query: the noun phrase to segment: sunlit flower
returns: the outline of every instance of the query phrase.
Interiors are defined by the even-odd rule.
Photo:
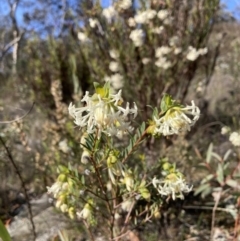
[[[114,154],[110,154],[107,160],[108,172],[110,178],[112,183],[115,184],[116,184],[116,181],[115,176],[122,176],[120,175],[124,176],[125,174],[123,169],[123,165],[120,161],[118,157]]]
[[[229,138],[230,142],[235,146],[240,146],[240,134],[238,132],[235,132],[231,133],[231,134]]]
[[[118,62],[114,61],[111,61],[109,65],[109,69],[113,72],[118,72],[119,70],[119,66]]]
[[[142,29],[136,29],[132,31],[131,32],[129,38],[130,36],[130,38],[133,42],[136,47],[139,47],[143,45],[144,33]]]
[[[60,210],[64,213],[68,212],[68,208],[67,204],[63,204],[60,206]]]
[[[140,24],[144,24],[147,20],[146,12],[144,10],[143,12],[139,12],[135,15],[134,19],[136,23]]]
[[[76,213],[78,218],[80,219],[84,219],[87,220],[91,218],[92,217],[92,213],[93,209],[91,203],[86,203],[82,211],[80,212],[78,212]]]
[[[163,57],[161,56],[166,55],[172,51],[172,49],[170,47],[166,46],[160,46],[162,47],[158,47],[155,51],[155,57],[158,58]]]
[[[172,47],[177,45],[179,41],[179,37],[178,36],[174,36],[170,38],[169,41],[169,45]]]
[[[133,174],[129,172],[125,172],[123,173],[124,179],[123,177],[122,182],[126,185],[126,189],[129,191],[133,190],[134,184],[134,180],[132,175]]]
[[[135,19],[131,17],[128,19],[128,25],[131,27],[135,27],[136,25]]]
[[[56,181],[51,187],[47,187],[48,193],[49,194],[53,194],[53,197],[56,198],[57,198],[59,194],[62,190],[62,187],[63,183],[59,181]]]
[[[129,198],[127,199],[121,203],[121,209],[126,212],[132,211],[131,210],[133,207],[136,201],[133,199]]]
[[[143,57],[142,62],[145,66],[147,64],[152,60],[150,58],[144,58]]]
[[[165,19],[169,16],[169,11],[167,10],[160,10],[157,15],[160,20],[164,20]]]
[[[140,12],[137,13],[134,18],[135,22],[139,24],[143,24],[149,21],[150,20],[152,20],[156,15],[157,14],[155,10],[149,9],[148,10]]]
[[[89,18],[89,24],[91,28],[95,28],[98,27],[99,23],[99,21],[97,19]]]
[[[78,38],[82,43],[86,43],[90,42],[89,38],[86,36],[87,35],[82,32],[78,32]]]
[[[81,101],[86,103],[84,107],[77,108],[71,103],[69,106],[69,114],[75,119],[74,123],[82,128],[86,128],[88,133],[92,133],[97,130],[99,135],[103,132],[110,136],[114,135],[118,136],[118,132],[128,132],[133,129],[128,121],[128,115],[133,114],[135,119],[137,112],[137,108],[134,102],[134,108],[129,108],[129,103],[127,103],[126,109],[121,106],[122,103],[121,90],[116,94],[111,94],[109,88],[102,87],[104,88],[100,88],[99,93],[95,93],[93,96],[89,96],[89,92],[87,92]]]
[[[208,48],[206,47],[204,48],[200,48],[198,51],[198,52],[200,55],[204,55],[207,54],[208,50]]]
[[[166,112],[164,116],[159,118],[154,117],[155,124],[156,122],[155,134],[162,134],[165,136],[174,134],[178,134],[181,132],[189,131],[192,125],[193,126],[200,117],[200,112],[199,108],[195,105],[193,100],[191,106],[186,105],[188,106],[185,107],[175,106],[171,108]],[[192,116],[192,118],[189,117]]]
[[[224,135],[230,132],[230,128],[227,126],[223,126],[221,129],[221,134]]]
[[[115,7],[111,6],[110,7],[103,9],[102,14],[107,20],[110,24],[111,23],[114,17],[117,16],[117,11],[113,8]]]
[[[147,19],[150,20],[154,18],[157,14],[157,12],[155,10],[151,9],[147,9],[146,11]]]
[[[84,150],[81,157],[81,163],[85,164],[89,163],[91,156],[92,155],[88,152],[90,151]]]
[[[154,179],[153,178],[152,183],[153,185],[162,196],[171,196],[174,201],[177,198],[184,199],[184,197],[183,193],[189,193],[192,189],[193,188],[188,186],[190,185],[187,185],[184,179],[181,175],[177,175],[176,173],[171,173],[164,179],[162,180],[158,180],[155,176]]]
[[[114,59],[118,59],[120,55],[118,51],[115,49],[111,49],[109,52],[110,57]]]
[[[164,31],[164,27],[162,26],[155,28],[152,29],[152,32],[156,34],[160,34]]]
[[[182,48],[180,47],[176,47],[174,50],[174,54],[177,55],[181,53],[182,52]]]
[[[121,74],[117,73],[112,75],[111,74],[110,81],[110,82],[112,86],[115,90],[118,90],[122,88],[124,84],[123,80],[123,76]]]
[[[69,147],[66,139],[62,140],[60,143],[59,141],[58,147],[59,145],[59,150],[60,150],[64,153],[69,153],[71,151],[70,147]]]
[[[166,57],[160,57],[162,58],[158,58],[156,62],[155,63],[155,64],[157,67],[162,68],[166,70],[172,66],[170,65],[172,65],[170,61],[168,61]]]
[[[126,10],[130,8],[132,5],[132,0],[121,0],[118,5],[120,9]]]

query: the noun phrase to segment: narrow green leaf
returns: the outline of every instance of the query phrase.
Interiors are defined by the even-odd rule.
[[[228,179],[226,182],[227,185],[235,189],[239,189],[239,183],[236,181],[232,179]]]
[[[231,153],[232,153],[232,150],[230,148],[225,154],[223,158],[224,161],[226,161]]]
[[[224,176],[223,167],[221,163],[219,163],[218,166],[216,174],[217,174],[217,181],[220,183],[222,183],[224,179]]]
[[[6,228],[0,219],[0,238],[4,241],[11,241],[11,238]]]
[[[209,163],[210,163],[212,154],[213,146],[213,145],[211,142],[207,151],[206,162]]]
[[[209,174],[208,176],[204,178],[201,182],[201,184],[204,184],[210,181],[214,176],[213,174]]]
[[[210,186],[210,184],[208,183],[201,185],[195,190],[194,194],[195,196],[203,192],[204,190],[209,188]]]
[[[212,156],[216,158],[220,163],[222,160],[221,156],[214,152],[212,152]]]

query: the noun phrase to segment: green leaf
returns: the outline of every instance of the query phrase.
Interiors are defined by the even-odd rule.
[[[225,154],[223,158],[224,161],[226,161],[231,153],[232,153],[232,150],[230,148]]]
[[[209,163],[210,163],[212,154],[213,146],[213,145],[211,142],[207,151],[206,162]]]
[[[239,189],[238,186],[239,188],[239,183],[236,181],[232,179],[228,179],[226,182],[227,185],[235,189]]]
[[[219,163],[218,166],[216,174],[217,174],[217,180],[221,185],[222,181],[223,183],[224,177],[223,167],[221,163]]]
[[[0,219],[0,239],[1,237],[3,241],[11,241],[11,238],[6,228]]]
[[[161,102],[160,106],[161,108],[161,112],[166,112],[171,106],[172,108],[173,102],[171,96],[169,94],[165,94],[162,99]]]
[[[215,176],[212,174],[210,174],[204,178],[201,182],[201,184],[203,184],[208,182]]]
[[[208,183],[201,185],[195,190],[194,195],[196,196],[200,193],[204,192],[205,190],[210,188],[210,184]]]

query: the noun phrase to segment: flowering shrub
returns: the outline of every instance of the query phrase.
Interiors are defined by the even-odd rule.
[[[197,69],[201,67],[200,62],[205,62],[204,66],[210,66],[210,58],[205,58],[209,51],[207,44],[210,33],[213,26],[215,13],[218,7],[218,1],[213,0],[209,1],[189,1],[181,2],[174,0],[158,3],[150,0],[143,2],[141,1],[137,3],[137,7],[130,1],[119,1],[115,2],[109,7],[103,9],[97,5],[93,5],[91,9],[87,8],[84,17],[84,26],[80,31],[81,36],[79,37],[81,48],[84,58],[88,60],[88,65],[93,77],[92,80],[102,83],[109,81],[115,90],[119,90],[124,86],[126,90],[125,95],[128,99],[133,100],[132,96],[136,96],[140,100],[139,109],[145,111],[139,115],[144,115],[146,120],[150,115],[150,110],[145,106],[149,104],[153,105],[160,102],[160,96],[167,92],[176,97],[182,100],[187,96],[188,89]],[[93,25],[93,20],[98,22]],[[81,34],[85,34],[84,39]]]
[[[80,147],[82,151],[81,164],[76,159],[75,163],[59,167],[59,175],[56,182],[47,190],[56,200],[56,207],[74,219],[83,220],[91,233],[91,226],[97,226],[101,219],[106,219],[107,226],[102,227],[108,237],[117,239],[128,232],[127,228],[134,218],[135,225],[146,222],[158,216],[162,206],[168,199],[183,199],[185,194],[189,193],[192,189],[187,183],[182,173],[172,164],[166,160],[156,160],[156,166],[149,166],[144,158],[140,158],[144,153],[139,154],[139,150],[146,139],[151,136],[157,138],[189,131],[198,119],[200,115],[200,111],[193,101],[191,106],[184,107],[172,99],[170,95],[165,95],[161,102],[160,111],[157,107],[153,111],[152,117],[146,125],[145,121],[135,130],[133,120],[139,112],[135,102],[132,109],[129,103],[124,104],[123,99],[121,95],[122,91],[115,92],[108,82],[103,86],[95,82],[95,92],[92,96],[87,92],[81,101],[85,105],[77,108],[71,103],[69,107],[69,113],[74,119],[75,124],[80,127],[81,136]],[[129,142],[128,146],[119,146],[119,142],[116,138],[124,139]],[[124,227],[118,226],[116,220],[121,217],[125,217]],[[137,205],[141,200],[145,202],[144,207]],[[157,175],[153,175],[155,167],[160,171]]]

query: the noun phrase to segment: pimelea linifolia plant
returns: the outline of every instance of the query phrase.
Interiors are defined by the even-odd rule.
[[[122,96],[122,90],[114,91],[111,87],[109,82],[103,85],[94,82],[95,91],[92,95],[87,91],[81,101],[83,105],[78,107],[71,103],[68,109],[77,127],[75,132],[80,131],[82,135],[79,146],[82,150],[81,160],[76,161],[75,165],[62,166],[58,168],[59,175],[56,181],[47,191],[56,198],[56,207],[74,219],[82,220],[91,234],[91,226],[102,228],[111,239],[118,239],[128,232],[128,225],[146,222],[160,215],[162,203],[170,199],[181,199],[192,190],[192,186],[187,184],[183,173],[178,170],[174,162],[163,161],[157,175],[152,175],[152,170],[144,158],[139,158],[145,154],[136,156],[135,153],[142,147],[142,143],[149,137],[161,138],[189,131],[199,118],[200,110],[192,101],[191,105],[184,106],[174,100],[168,94],[164,95],[159,108],[154,108],[151,119],[139,125],[133,122],[138,113],[137,103],[124,103]],[[127,146],[119,146],[119,139],[125,138],[129,141]],[[119,225],[117,221],[121,217],[125,218],[124,225]],[[144,206],[138,206],[139,201],[144,201]],[[106,225],[98,225],[103,219]]]

